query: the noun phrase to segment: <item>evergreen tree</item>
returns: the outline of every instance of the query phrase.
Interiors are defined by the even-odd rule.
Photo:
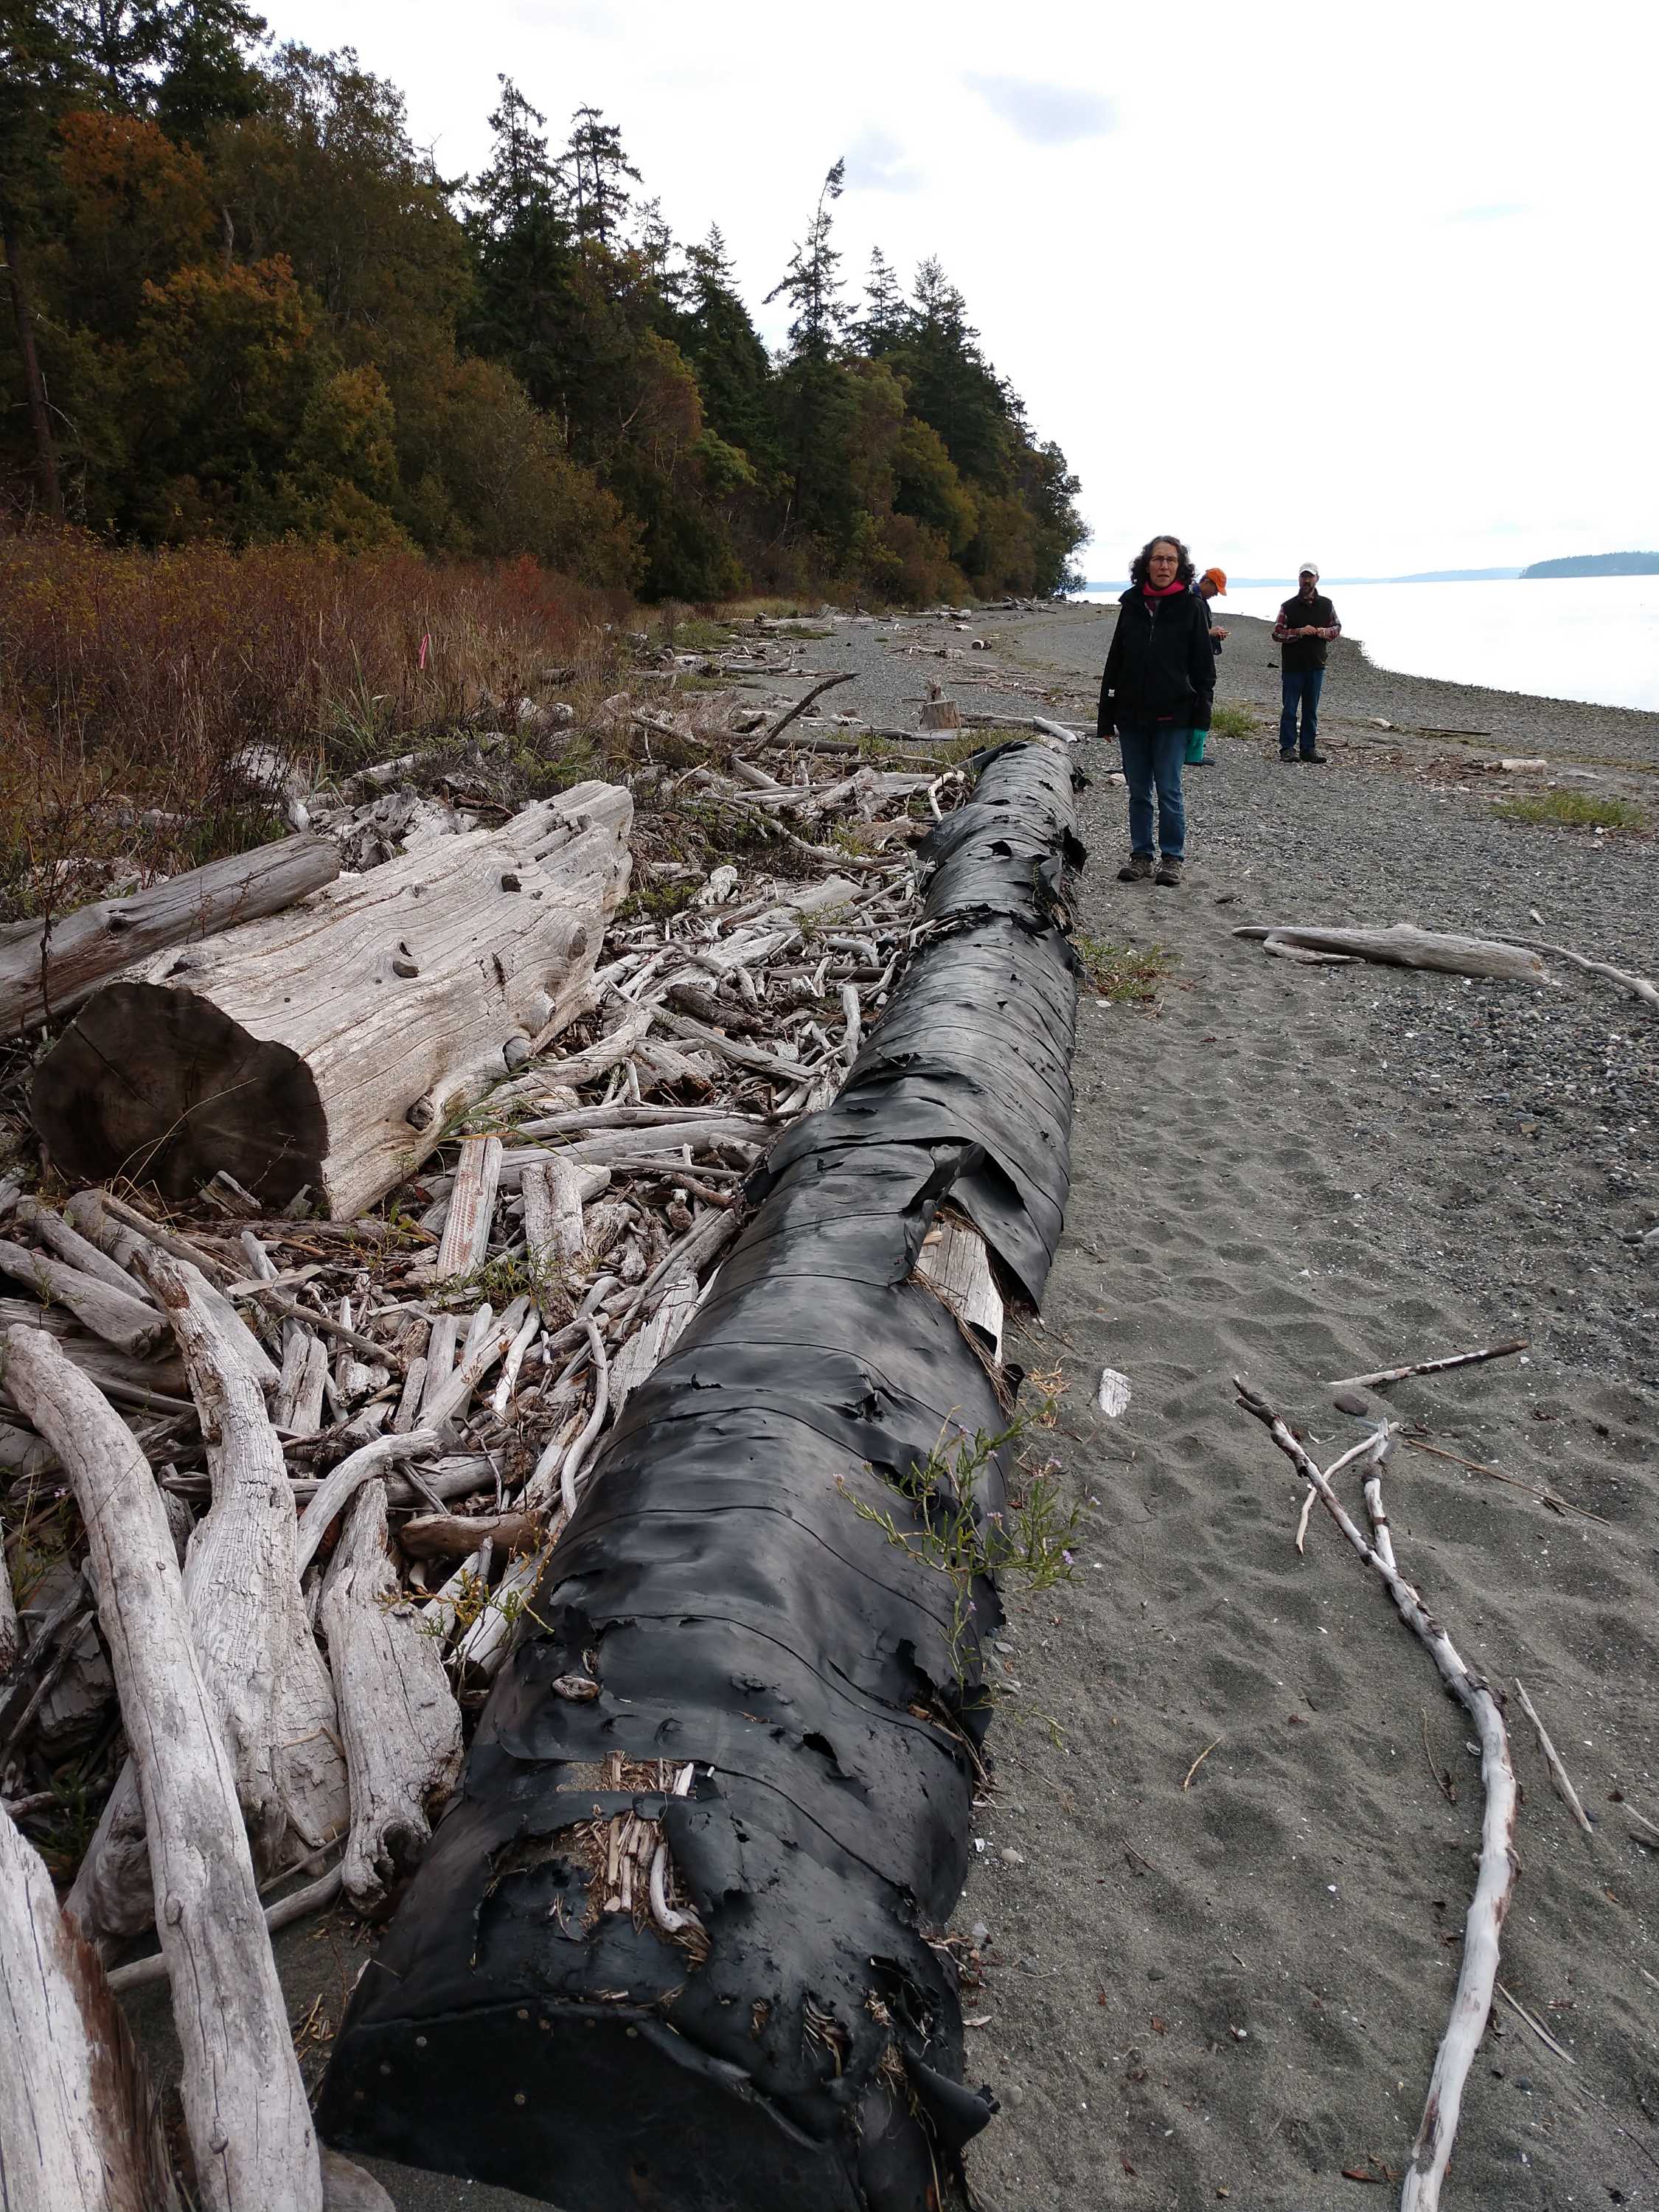
[[[857,328],[861,349],[871,358],[879,359],[901,347],[909,328],[909,309],[896,275],[878,246],[872,248],[869,271],[866,280],[866,308]]]
[[[742,452],[757,469],[770,472],[781,461],[771,411],[771,366],[763,344],[735,287],[734,274],[722,233],[716,223],[702,243],[687,249],[687,307],[675,317],[672,335],[696,373],[708,423],[720,438]]]
[[[600,110],[584,105],[574,113],[572,134],[558,167],[568,197],[575,235],[584,245],[591,241],[608,252],[617,248],[630,203],[627,182],[641,183],[641,173],[628,160],[623,149],[619,126],[604,122]]]

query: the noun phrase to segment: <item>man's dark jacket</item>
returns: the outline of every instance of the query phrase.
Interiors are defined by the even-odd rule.
[[[1096,734],[1103,738],[1117,734],[1121,722],[1171,726],[1185,730],[1208,726],[1216,678],[1206,604],[1185,587],[1170,594],[1149,597],[1135,586],[1121,596],[1119,612],[1103,677]]]

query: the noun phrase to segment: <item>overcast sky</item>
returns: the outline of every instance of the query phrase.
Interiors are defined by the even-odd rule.
[[[829,164],[848,157],[836,233],[849,276],[861,277],[874,243],[907,275],[932,252],[965,294],[988,351],[1082,478],[1089,574],[1121,575],[1127,551],[1154,530],[1174,529],[1236,574],[1282,574],[1312,557],[1331,575],[1522,562],[1558,554],[1659,545],[1654,354],[1659,324],[1652,106],[1659,71],[1659,4],[1635,0],[1545,8],[1540,0],[1340,0],[1324,7],[957,0],[840,0],[807,9],[740,0],[264,0],[274,33],[324,47],[348,44],[406,92],[412,128],[449,174],[483,165],[498,72],[512,74],[559,137],[579,102],[602,107],[682,238],[720,222],[765,335],[781,337],[777,311],[760,305],[803,231]]]

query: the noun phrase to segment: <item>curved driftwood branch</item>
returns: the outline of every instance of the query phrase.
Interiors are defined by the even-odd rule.
[[[418,1863],[430,1835],[430,1817],[453,1789],[463,1760],[461,1717],[434,1639],[424,1632],[416,1608],[400,1595],[398,1579],[388,1557],[386,1486],[375,1480],[353,1503],[322,1593],[321,1616],[333,1668],[350,1783],[351,1826],[343,1868],[345,1893],[364,1911],[380,1908],[395,1878]]]
[[[194,1642],[167,1517],[148,1465],[134,1439],[97,1392],[41,1334],[15,1328],[7,1337],[8,1370],[31,1419],[58,1450],[82,1508],[98,1601],[143,1802],[160,1935],[184,2057],[182,2094],[200,2191],[216,2212],[321,2212],[317,2144],[261,1908],[234,1770]]]
[[[1518,1797],[1503,1718],[1494,1692],[1463,1661],[1445,1629],[1431,1615],[1418,1591],[1400,1574],[1381,1505],[1380,1475],[1370,1474],[1365,1486],[1374,1534],[1369,1542],[1337,1498],[1326,1473],[1319,1469],[1271,1406],[1237,1376],[1238,1403],[1262,1424],[1314,1490],[1358,1554],[1382,1578],[1401,1618],[1428,1649],[1447,1687],[1463,1706],[1480,1737],[1485,1804],[1477,1882],[1466,1917],[1463,1953],[1449,2025],[1437,2052],[1421,2122],[1402,2191],[1401,2212],[1435,2212],[1459,2118],[1462,2093],[1491,2008],[1499,1957],[1499,1939],[1517,1867],[1512,1844]],[[1386,1446],[1381,1434],[1359,1447],[1360,1453]]]
[[[185,1574],[191,1619],[205,1671],[218,1698],[237,1770],[239,1792],[259,1856],[275,1864],[290,1826],[313,1850],[342,1832],[349,1810],[344,1764],[337,1734],[334,1694],[311,1632],[300,1589],[295,1519],[285,1463],[255,1378],[177,1260],[155,1250],[135,1255],[134,1268],[159,1299],[175,1330],[200,1416],[213,1488],[213,1503],[192,1537]]]

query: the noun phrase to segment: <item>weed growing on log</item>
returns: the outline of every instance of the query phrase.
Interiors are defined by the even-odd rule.
[[[1006,1509],[984,1508],[976,1497],[983,1472],[1004,1448],[1026,1434],[1032,1420],[1023,1414],[995,1435],[981,1431],[947,1443],[944,1433],[927,1458],[896,1477],[894,1486],[915,1511],[914,1525],[901,1528],[896,1510],[852,1498],[855,1514],[881,1528],[888,1541],[945,1576],[952,1586],[951,1641],[953,1668],[958,1686],[964,1686],[978,1646],[973,1592],[976,1580],[1012,1573],[1024,1577],[1034,1594],[1073,1579],[1073,1544],[1080,1518],[1080,1506],[1065,1507],[1056,1482],[1057,1463],[1050,1460],[1029,1474],[1021,1490],[1010,1492]]]

